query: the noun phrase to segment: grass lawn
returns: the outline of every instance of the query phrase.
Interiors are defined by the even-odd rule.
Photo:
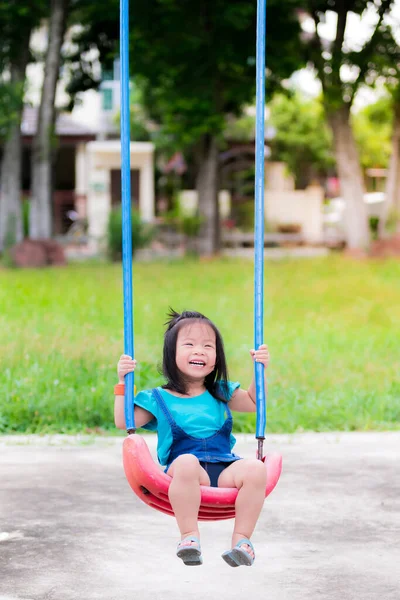
[[[332,256],[318,259],[265,262],[265,340],[269,345],[272,358],[268,373],[269,387],[267,426],[268,432],[391,429],[400,427],[400,262],[362,262]],[[93,264],[41,270],[0,270],[0,432],[64,432],[114,430],[113,422],[113,386],[116,381],[116,363],[123,350],[121,265]],[[199,310],[214,320],[224,337],[231,379],[247,387],[253,374],[248,349],[253,348],[253,266],[249,261],[222,259],[208,262],[186,261],[134,265],[135,331],[135,349],[138,362],[136,381],[138,389],[155,385],[162,381],[157,369],[161,357],[163,325],[168,307]],[[236,415],[236,431],[254,431],[255,415]]]

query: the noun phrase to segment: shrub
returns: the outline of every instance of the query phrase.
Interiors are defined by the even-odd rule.
[[[232,212],[236,222],[237,227],[243,231],[252,231],[254,228],[254,200],[247,200],[247,201],[239,203],[234,207]]]
[[[178,201],[175,200],[172,209],[167,212],[164,216],[164,222],[175,231],[182,233],[185,237],[187,250],[191,251],[195,251],[196,245],[196,238],[198,238],[201,228],[204,222],[204,217],[200,215],[196,212],[195,214],[188,214],[183,210]]]
[[[373,241],[374,240],[378,239],[378,237],[379,217],[375,216],[370,216],[369,219],[369,227],[372,237]]]
[[[399,211],[394,207],[392,207],[389,212],[389,213],[386,224],[386,228],[387,232],[393,234],[396,232],[398,225],[400,221],[400,211]]]
[[[25,198],[23,198],[22,203],[22,219],[23,233],[23,237],[24,239],[28,237],[29,237],[29,230],[30,208],[30,203],[29,199]]]
[[[120,260],[122,256],[122,211],[121,206],[112,210],[109,217],[108,228],[108,250],[111,260],[116,261]],[[152,226],[141,221],[140,215],[137,210],[132,210],[131,215],[132,237],[132,255],[134,256],[136,250],[149,244],[153,238],[154,230]]]
[[[204,221],[204,217],[197,215],[187,215],[181,217],[178,223],[178,228],[185,236],[193,238],[193,237],[197,237],[200,231],[201,226]]]

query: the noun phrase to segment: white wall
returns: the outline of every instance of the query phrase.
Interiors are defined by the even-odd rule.
[[[323,241],[323,209],[324,191],[319,185],[310,186],[304,190],[294,190],[294,179],[289,173],[287,167],[284,163],[272,162],[267,162],[265,166],[265,218],[272,225],[300,225],[305,241],[309,243],[319,243]]]
[[[179,202],[182,212],[188,216],[191,216],[196,214],[198,202],[198,194],[196,190],[182,190],[179,195]],[[229,216],[231,208],[231,196],[228,190],[220,190],[218,194],[218,198],[220,214],[221,218],[226,218]]]
[[[323,240],[323,200],[324,196],[323,189],[319,186],[311,186],[305,190],[287,191],[281,191],[265,190],[265,215],[268,222],[272,224],[280,225],[293,224],[300,225],[302,233],[306,242],[311,243],[321,243]]]
[[[86,147],[88,162],[87,214],[89,230],[89,236],[101,243],[104,239],[107,229],[108,218],[111,208],[111,169],[121,169],[121,146],[119,141],[97,141],[88,143]],[[154,145],[147,142],[132,142],[130,148],[130,155],[131,169],[138,169],[140,173],[139,202],[139,209],[141,217],[144,221],[151,221],[155,214],[154,176]]]

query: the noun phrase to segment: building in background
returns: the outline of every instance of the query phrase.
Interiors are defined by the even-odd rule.
[[[64,236],[75,222],[70,218],[86,221],[89,238],[95,248],[102,244],[106,235],[109,212],[121,202],[121,156],[119,138],[120,88],[120,71],[119,60],[115,59],[112,70],[102,72],[99,64],[99,76],[102,80],[99,90],[90,90],[80,95],[72,113],[59,111],[56,119],[54,153],[53,186],[53,233],[57,236]],[[154,149],[151,143],[132,142],[131,147],[131,191],[132,203],[139,211],[143,220],[150,221],[154,218]],[[37,126],[38,109],[44,73],[43,64],[39,62],[28,65],[25,105],[21,127],[23,139],[22,192],[24,198],[29,199],[31,183],[31,161],[33,140]],[[44,54],[47,43],[47,29],[43,27],[35,32],[30,41],[33,52]],[[67,74],[62,70],[57,89],[56,103],[58,107],[65,106],[69,100],[65,90]]]
[[[87,191],[82,189],[79,192],[79,166],[84,159],[87,143],[96,140],[96,133],[88,127],[81,123],[74,122],[68,114],[59,114],[56,120],[54,152],[53,184],[53,231],[55,235],[64,235],[72,223],[67,214],[74,210],[83,215],[86,211]],[[22,190],[23,197],[29,199],[31,186],[31,161],[33,140],[37,127],[38,109],[25,106],[21,126],[23,150],[22,169]]]

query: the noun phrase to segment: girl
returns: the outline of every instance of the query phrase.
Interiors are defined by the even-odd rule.
[[[172,479],[169,488],[169,497],[181,535],[176,554],[187,565],[201,565],[202,561],[197,518],[200,504],[200,486],[235,487],[239,490],[235,506],[236,517],[232,539],[232,548],[221,555],[230,566],[252,565],[255,558],[254,548],[250,540],[264,502],[266,482],[266,471],[264,463],[255,459],[241,459],[231,451],[236,441],[232,434],[232,419],[230,410],[242,412],[256,412],[256,394],[254,378],[247,391],[240,389],[240,384],[228,381],[227,369],[222,338],[216,326],[206,317],[200,313],[186,311],[181,314],[171,310],[164,339],[163,360],[163,372],[167,384],[153,390],[143,390],[135,396],[135,426],[158,431],[158,459]],[[125,375],[135,369],[137,361],[126,355],[122,355],[117,366],[119,384],[123,384]],[[124,395],[115,395],[115,423],[118,428],[125,429]],[[249,350],[253,359],[267,367],[269,362],[269,353],[266,345],[262,345],[256,350]]]

